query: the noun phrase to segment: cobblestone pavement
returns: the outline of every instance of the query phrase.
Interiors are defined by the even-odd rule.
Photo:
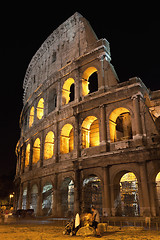
[[[23,224],[19,222],[18,224],[13,223],[7,224],[0,224],[0,240],[66,240],[71,240],[69,239],[76,240],[91,240],[98,239],[95,237],[89,237],[73,236],[63,235],[63,233],[64,227],[60,226],[53,226],[50,222],[50,224],[43,223],[39,224],[36,223],[28,224],[23,223]],[[149,230],[134,230],[128,229],[128,230],[124,228],[124,230],[119,231],[115,231],[115,229],[111,229],[102,235],[101,239],[105,240],[156,240],[160,240],[160,233],[159,231]]]

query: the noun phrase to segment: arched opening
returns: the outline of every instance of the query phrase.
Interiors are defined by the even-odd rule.
[[[95,73],[92,73],[88,79],[89,87],[89,93],[94,93],[92,92],[98,91],[98,76],[97,72],[93,72]]]
[[[37,207],[38,193],[38,188],[36,184],[35,183],[32,187],[31,191],[30,204],[30,208],[33,209],[34,209],[34,214],[38,213],[37,212]]]
[[[125,108],[121,107],[114,110],[110,115],[109,120],[110,134],[110,138],[111,142],[121,141],[129,139],[133,138],[132,137],[132,131],[131,118],[129,110]]]
[[[26,210],[24,209],[26,209],[27,201],[27,188],[26,186],[23,190],[22,201],[22,209]]]
[[[71,124],[67,124],[65,125],[64,125],[61,131],[60,142],[60,151],[62,154],[71,152],[72,150],[73,152],[74,146],[74,135],[73,126]]]
[[[50,215],[52,214],[53,198],[53,187],[51,183],[47,183],[43,186],[42,197],[42,207],[43,215],[46,216]]]
[[[73,214],[74,210],[74,183],[72,179],[68,177],[69,178],[65,178],[61,186],[61,202],[62,212],[64,216],[71,216],[69,215]]]
[[[44,159],[47,159],[52,158],[52,157],[54,153],[54,134],[51,130],[50,132],[48,132],[45,139],[44,148]]]
[[[89,116],[83,121],[82,126],[82,148],[87,148],[97,146],[99,146],[100,142],[99,137],[99,123],[98,119],[94,116]]]
[[[136,177],[134,173],[132,172],[127,172],[120,178],[119,187],[120,188],[115,190],[117,190],[117,192],[115,200],[115,210],[116,216],[139,216],[140,212],[139,201],[138,186],[138,182]],[[119,193],[118,195],[118,191],[119,189]]]
[[[37,117],[39,120],[42,119],[42,118],[44,114],[44,100],[45,99],[41,98],[38,103],[37,108]]]
[[[64,82],[62,90],[62,106],[69,103],[69,102],[74,101],[75,95],[74,97],[75,93],[75,87],[74,80],[73,78],[69,78]]]
[[[70,102],[74,101],[75,97],[75,84],[73,83],[70,88],[70,96],[69,94],[70,98],[69,102]]]
[[[40,159],[40,140],[41,139],[37,138],[34,143],[33,148],[33,164],[38,162]]]
[[[25,166],[26,168],[29,164],[30,156],[30,144],[27,144],[26,152],[25,161]]]
[[[156,180],[156,194],[157,192],[156,197],[156,201],[158,208],[158,216],[160,213],[160,172],[159,172],[156,177],[155,182]]]
[[[30,111],[29,120],[29,126],[30,128],[33,124],[34,120],[34,107],[32,106]]]
[[[102,213],[102,190],[101,181],[97,176],[93,175],[92,175],[85,179],[84,179],[83,183],[82,194],[83,199],[82,204],[82,212],[90,212],[92,204],[93,205],[94,205],[101,215]]]
[[[87,68],[84,72],[82,76],[82,95],[85,96],[90,93],[94,92],[98,90],[98,78],[97,69],[94,67],[91,67]]]

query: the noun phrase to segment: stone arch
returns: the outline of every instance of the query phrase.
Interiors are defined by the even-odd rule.
[[[28,191],[27,186],[25,186],[23,187],[22,198],[22,209],[24,209],[25,211],[27,204],[27,193]]]
[[[64,83],[62,89],[62,106],[69,103],[69,102],[74,101],[75,91],[75,82],[73,78],[68,78]]]
[[[34,140],[33,149],[33,157],[32,162],[33,164],[37,163],[40,159],[40,145],[41,143],[40,138],[36,138],[35,142]]]
[[[28,143],[26,148],[25,161],[25,166],[26,168],[29,164],[30,158],[30,154],[31,148],[30,143]]]
[[[30,208],[33,209],[34,209],[34,213],[36,214],[37,212],[38,198],[38,185],[35,183],[34,183],[31,188],[30,195],[31,193],[30,198]]]
[[[43,115],[44,117],[44,99],[42,98],[40,98],[39,102],[38,100],[37,109],[37,117],[39,120],[42,119]]]
[[[132,137],[132,125],[131,114],[129,110],[125,107],[120,107],[115,109],[114,109],[109,116],[109,124],[110,136],[110,140],[111,142],[122,141],[127,139],[131,139]]]
[[[91,206],[94,205],[98,210],[101,215],[102,213],[102,194],[103,184],[101,180],[98,176],[94,174],[91,174],[87,176],[83,179],[82,186],[82,202],[81,211],[84,212],[90,212]]]
[[[29,117],[29,127],[33,127],[32,126],[34,122],[34,112],[35,110],[33,105],[30,110]]]
[[[85,96],[88,94],[98,90],[98,79],[97,68],[94,67],[94,66],[90,66],[92,67],[89,67],[83,72],[82,77],[82,95]],[[89,88],[89,84],[93,84],[92,85],[91,89]],[[95,87],[92,86],[94,85]]]
[[[68,153],[72,151],[73,151],[74,147],[74,129],[72,125],[68,123],[64,125],[61,130],[60,141],[60,152],[63,154]]]
[[[49,131],[46,135],[45,137],[44,148],[44,159],[48,159],[52,158],[52,157],[54,153],[54,140],[55,142],[54,137],[55,139],[53,131]]]
[[[70,177],[65,177],[61,183],[60,189],[61,203],[61,207],[62,215],[64,216],[68,216],[68,217],[72,214],[74,213],[74,183],[73,179],[69,176]]]
[[[53,186],[52,181],[49,180],[47,181],[43,184],[42,191],[42,212],[43,216],[48,216],[52,214],[53,202]]]
[[[81,129],[82,141],[82,148],[87,148],[97,146],[99,146],[100,142],[99,125],[99,121],[97,117],[93,116],[87,116],[82,123]]]
[[[140,203],[139,196],[139,190],[138,186],[139,178],[138,174],[133,170],[133,171],[130,169],[125,168],[127,169],[122,169],[117,172],[112,180],[113,182],[113,190],[114,200],[113,198],[114,203],[115,215],[118,216],[139,216],[140,214],[140,206],[139,201]]]

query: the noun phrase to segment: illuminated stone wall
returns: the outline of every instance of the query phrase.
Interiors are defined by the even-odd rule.
[[[132,216],[154,216],[159,215],[159,181],[156,177],[160,170],[160,153],[159,149],[160,139],[159,133],[160,101],[160,90],[152,92],[147,89],[142,80],[136,77],[124,82],[120,82],[111,63],[109,43],[106,39],[98,39],[87,20],[77,12],[52,32],[30,61],[24,80],[24,104],[20,118],[21,135],[16,147],[17,159],[17,165],[15,181],[16,191],[16,208],[34,208],[36,215],[66,216],[75,212],[86,211],[94,203],[103,216],[130,216],[130,211]],[[134,180],[124,177],[126,176],[135,176]],[[124,191],[126,185],[128,190]]]

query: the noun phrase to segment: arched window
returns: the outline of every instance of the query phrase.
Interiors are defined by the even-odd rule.
[[[27,201],[27,188],[26,186],[23,190],[22,201],[22,209],[26,210],[24,209],[26,209]]]
[[[37,117],[39,120],[42,119],[42,118],[44,114],[44,100],[45,99],[41,98],[38,103],[37,106]]]
[[[87,212],[90,210],[90,209],[92,205],[96,206],[96,207],[101,215],[102,213],[102,186],[101,181],[97,176],[93,175],[92,175],[85,179],[84,179],[83,183],[82,194],[83,198],[82,207],[86,213]]]
[[[87,148],[97,146],[99,146],[100,142],[99,137],[99,124],[98,119],[94,116],[89,116],[83,121],[82,126],[82,148]]]
[[[30,144],[28,144],[26,150],[25,162],[25,166],[26,168],[29,164],[30,156]]]
[[[29,120],[29,126],[30,128],[33,124],[34,120],[34,108],[33,105],[30,111]]]
[[[131,139],[132,137],[132,131],[131,118],[129,110],[125,108],[121,107],[114,110],[110,115],[109,119],[110,135],[111,142],[122,141],[127,139]]]
[[[34,143],[33,148],[33,164],[38,162],[40,159],[40,140],[41,139],[37,138]]]
[[[94,67],[91,67],[87,68],[84,72],[82,76],[82,95],[85,96],[90,93],[94,92],[98,90],[98,78],[97,69]]]
[[[32,187],[31,191],[30,206],[31,209],[34,209],[34,214],[38,213],[37,212],[37,208],[38,194],[38,188],[36,184],[35,183]]]
[[[61,131],[60,146],[60,152],[64,154],[64,153],[68,153],[72,151],[74,148],[74,137],[73,126],[71,124],[67,124],[65,125],[64,125]]]
[[[52,157],[54,153],[54,134],[51,130],[50,132],[48,132],[45,139],[44,150],[44,159],[47,159],[52,158]]]
[[[68,177],[66,178],[65,178],[62,184],[60,189],[61,191],[60,190],[61,196],[61,203],[63,215],[66,217],[70,212],[73,213],[74,211],[74,183],[72,179]]]
[[[74,79],[72,78],[68,78],[64,83],[62,90],[62,105],[68,104],[69,102],[74,101],[75,90]]]
[[[117,202],[116,210],[117,214],[115,215],[126,216],[139,216],[139,201],[138,186],[138,182],[136,177],[134,173],[132,172],[128,172],[121,177],[120,182],[120,198],[118,202],[118,198],[116,204]]]
[[[51,183],[47,183],[43,186],[42,197],[42,207],[43,215],[46,216],[51,215],[52,213],[53,197],[53,187]]]

